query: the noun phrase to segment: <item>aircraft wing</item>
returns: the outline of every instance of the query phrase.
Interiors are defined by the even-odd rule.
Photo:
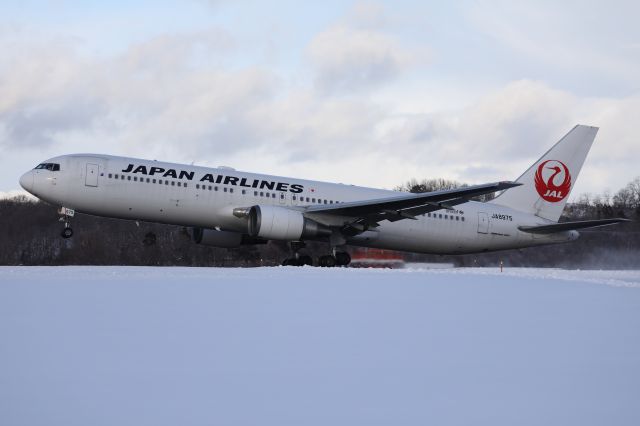
[[[472,197],[495,192],[522,185],[514,182],[504,181],[453,189],[416,194],[412,193],[404,195],[328,205],[314,205],[306,208],[304,213],[321,214],[327,214],[345,217],[350,217],[355,219],[352,223],[355,233],[361,232],[371,226],[377,226],[379,221],[384,220],[395,221],[405,219],[416,219],[415,216],[440,209],[450,209],[454,206],[465,202]]]
[[[548,234],[573,230],[596,227],[605,226],[623,222],[629,222],[629,219],[619,218],[615,218],[611,219],[590,220],[582,221],[565,222],[545,225],[533,226],[521,226],[517,228],[524,232],[536,234]]]

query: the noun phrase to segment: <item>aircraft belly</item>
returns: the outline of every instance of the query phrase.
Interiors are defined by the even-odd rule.
[[[456,225],[460,225],[460,222],[451,224],[448,222],[441,226],[436,226],[433,222],[437,222],[437,220],[430,221],[425,218],[421,217],[415,221],[410,220],[382,223],[380,227],[376,228],[377,238],[370,241],[371,246],[389,249],[437,254],[444,253],[451,253],[455,251],[460,235],[460,230],[456,229]]]

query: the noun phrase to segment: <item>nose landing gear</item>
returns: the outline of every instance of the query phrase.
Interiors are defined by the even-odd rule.
[[[61,233],[62,238],[67,239],[72,237],[73,235],[73,231],[71,227],[66,227],[65,225],[65,227]]]
[[[65,239],[70,239],[73,235],[73,230],[70,223],[71,217],[75,216],[75,210],[64,207],[62,207],[57,211],[61,216],[59,220],[60,222],[64,222],[64,227],[61,233],[61,237]]]

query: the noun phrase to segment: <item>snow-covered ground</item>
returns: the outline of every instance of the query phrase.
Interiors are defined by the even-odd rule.
[[[191,268],[61,267],[0,267],[0,425],[279,425],[640,425],[640,271],[568,271],[548,269],[439,269],[371,270],[297,268],[215,269]]]

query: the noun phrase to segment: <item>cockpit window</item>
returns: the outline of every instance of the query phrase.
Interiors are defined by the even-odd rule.
[[[35,167],[35,169],[42,169],[52,171],[59,171],[60,169],[60,165],[56,163],[42,163]]]

